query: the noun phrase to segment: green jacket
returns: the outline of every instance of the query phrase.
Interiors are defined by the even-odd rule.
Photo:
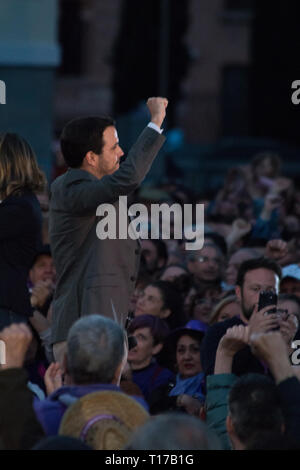
[[[231,447],[226,428],[226,419],[228,412],[228,397],[230,390],[238,378],[235,374],[218,374],[216,375],[208,375],[206,381],[207,390],[206,401],[206,422],[208,426],[214,430],[219,437],[225,450],[231,449]]]

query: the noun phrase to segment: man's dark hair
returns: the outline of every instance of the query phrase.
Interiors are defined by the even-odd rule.
[[[103,116],[104,117],[87,117],[77,118],[71,121],[63,128],[60,140],[62,153],[65,161],[68,166],[74,168],[80,167],[87,152],[92,151],[97,154],[101,154],[103,146],[103,133],[107,127],[115,126],[115,122],[112,118]]]
[[[168,253],[166,244],[163,240],[157,239],[150,239],[150,240],[155,246],[157,251],[157,255],[159,259],[163,259],[165,262],[166,263],[168,259]]]
[[[146,315],[141,315],[134,318],[130,324],[128,331],[129,334],[133,334],[137,329],[144,328],[149,328],[151,332],[153,339],[153,346],[163,342],[170,332],[170,330],[167,324],[164,320],[159,318],[152,315],[144,314]]]
[[[259,432],[254,436],[252,441],[247,444],[246,450],[300,450],[300,445],[297,439],[290,435],[274,432],[266,431],[268,432]]]
[[[280,405],[280,400],[276,385],[270,378],[260,374],[247,374],[240,377],[236,382],[230,391],[228,404],[235,432],[240,441],[245,445],[251,442],[258,432],[271,433],[282,433],[284,420],[282,411]]]
[[[238,271],[236,284],[241,287],[243,287],[244,281],[245,276],[247,272],[258,269],[263,268],[273,271],[279,278],[280,281],[282,276],[281,268],[277,262],[271,259],[263,257],[259,257],[261,258],[250,259],[243,262],[240,266]]]
[[[176,267],[183,269],[185,272],[176,277],[171,281],[174,287],[184,296],[186,296],[190,290],[192,286],[193,279],[192,275],[188,270],[185,265],[186,264],[179,264],[173,263],[175,264],[170,264],[165,266],[162,271],[160,277],[160,279],[169,268]]]
[[[167,323],[171,330],[180,326],[186,323],[186,320],[183,309],[183,301],[180,293],[175,287],[172,282],[168,281],[163,281],[159,280],[148,284],[156,288],[160,291],[162,297],[163,303],[163,309],[171,309],[171,315],[165,319]]]
[[[228,252],[227,245],[225,238],[221,235],[215,232],[205,232],[205,240],[209,239],[210,240],[216,245],[218,246],[224,256],[226,257]]]

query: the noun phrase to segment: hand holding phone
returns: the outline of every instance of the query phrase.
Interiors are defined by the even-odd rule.
[[[263,309],[268,306],[272,306],[277,305],[278,297],[276,293],[272,291],[261,291],[260,293],[258,307],[258,311],[262,310]],[[277,312],[277,308],[275,307],[268,310],[267,311],[268,314],[276,314]],[[276,331],[279,330],[279,324],[277,328],[273,328],[272,331]]]
[[[278,297],[276,293],[272,291],[261,291],[260,293],[258,307],[258,311],[262,310],[264,308],[270,305],[277,305]],[[276,313],[277,309],[271,309],[267,312],[270,313]]]

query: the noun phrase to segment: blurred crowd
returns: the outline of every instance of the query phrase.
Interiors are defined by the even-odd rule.
[[[168,183],[155,188],[142,187],[131,197],[131,201],[146,204],[180,204],[204,204],[204,246],[198,250],[186,250],[185,239],[141,239],[142,253],[139,274],[130,308],[130,319],[125,336],[120,326],[100,314],[83,317],[72,326],[67,340],[67,355],[63,364],[54,362],[51,345],[51,304],[55,287],[56,274],[48,234],[48,209],[49,197],[47,191],[38,194],[43,216],[43,245],[35,257],[28,277],[28,287],[34,312],[28,325],[14,324],[3,329],[0,336],[6,345],[6,361],[0,372],[0,404],[1,409],[0,446],[4,449],[165,449],[284,449],[300,447],[300,400],[296,343],[300,335],[300,193],[293,180],[282,173],[282,161],[278,155],[266,152],[254,156],[249,165],[229,169],[222,186],[215,195],[195,193],[183,186]],[[267,305],[258,306],[261,292],[270,292],[279,295],[271,314]],[[192,230],[202,229],[193,224]]]

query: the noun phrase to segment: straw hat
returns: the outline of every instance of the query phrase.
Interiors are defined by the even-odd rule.
[[[96,450],[118,450],[124,448],[131,436],[132,431],[145,423],[148,419],[149,415],[145,409],[134,399],[121,392],[109,391],[102,391],[88,394],[82,397],[69,407],[62,419],[59,430],[59,434],[79,438]]]

